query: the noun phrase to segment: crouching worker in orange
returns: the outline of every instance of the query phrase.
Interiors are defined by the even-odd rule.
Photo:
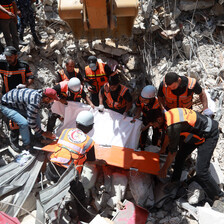
[[[155,113],[160,113],[162,109],[161,108],[158,99],[154,96],[156,95],[156,91],[155,87],[151,85],[147,85],[142,89],[141,94],[138,98],[136,103],[137,109],[136,113],[131,122],[133,122],[141,116],[141,112],[143,113],[142,117],[143,125],[144,125],[140,138],[140,146],[141,150],[144,150],[146,144],[149,128],[150,127],[149,120],[151,116]],[[158,145],[158,142],[160,138],[160,132],[158,128],[153,128],[152,145]]]
[[[217,143],[219,136],[218,125],[217,121],[213,120],[206,116],[194,111],[190,109],[182,108],[175,108],[171,109],[163,114],[157,114],[151,118],[151,126],[159,128],[166,128],[167,133],[169,141],[168,150],[168,155],[166,161],[163,166],[159,172],[159,177],[165,178],[168,170],[171,164],[175,158],[174,171],[171,179],[172,183],[168,186],[171,188],[178,185],[186,158],[197,148],[197,157],[196,174],[195,178],[198,182],[203,188],[209,198],[213,201],[215,201],[213,206],[218,210],[220,208],[224,209],[224,193],[220,189],[215,181],[209,171],[210,161]]]
[[[65,171],[68,166],[73,162],[75,167],[81,175],[83,165],[86,161],[100,165],[106,164],[101,160],[96,160],[95,155],[94,142],[87,134],[93,127],[94,123],[94,119],[93,114],[89,111],[81,111],[78,115],[76,119],[76,128],[64,129],[58,140],[57,145],[54,152],[50,157],[50,161],[48,164],[46,171],[46,175],[47,179],[56,182],[58,181],[60,177]],[[77,197],[84,207],[87,207],[85,192],[82,183],[77,179],[72,181],[70,184],[70,189],[73,194]],[[87,217],[88,213],[78,204],[77,208],[80,218]]]
[[[71,101],[80,102],[82,98],[83,99],[93,108],[94,108],[94,105],[90,99],[85,92],[81,83],[79,79],[75,77],[74,77],[69,80],[65,80],[61,82],[52,88],[57,91],[57,93],[60,99],[60,102],[66,105],[67,105],[67,101]],[[47,131],[52,132],[54,128],[55,124],[57,118],[60,118],[60,115],[53,113],[49,115],[47,127]]]
[[[104,84],[99,93],[99,111],[103,112],[104,108],[110,109],[117,112],[121,114],[123,114],[123,118],[125,119],[129,110],[131,109],[132,105],[132,97],[130,93],[128,88],[121,84],[120,85],[119,74],[115,74],[110,76],[107,83]]]

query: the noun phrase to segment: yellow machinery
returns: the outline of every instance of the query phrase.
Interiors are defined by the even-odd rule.
[[[133,24],[138,12],[138,0],[59,0],[58,7],[59,15],[61,19],[67,22],[70,26],[73,32],[76,39],[80,39],[84,38],[91,39],[97,39],[95,38],[103,39],[109,37],[113,37],[118,38],[122,36],[131,36]]]

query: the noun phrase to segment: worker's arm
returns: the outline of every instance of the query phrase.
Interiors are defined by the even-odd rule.
[[[176,155],[176,152],[170,153],[172,152],[169,152],[167,157],[166,160],[166,161],[163,166],[160,170],[158,175],[160,176],[158,177],[165,178],[166,178],[167,174],[167,172],[170,166],[174,160]]]
[[[177,124],[170,125],[167,129],[168,138],[169,144],[168,148],[169,152],[165,163],[159,172],[159,176],[163,178],[165,178],[167,174],[168,169],[174,160],[175,157],[178,149],[180,135],[182,126],[181,123],[177,123]]]
[[[96,107],[94,105],[88,96],[86,95],[85,101],[86,99],[86,101],[91,107],[92,108],[94,109]]]
[[[161,149],[160,148],[159,154],[164,154],[166,150],[167,146],[168,148],[169,143],[169,139],[167,134],[165,134]]]
[[[165,97],[163,91],[163,82],[161,82],[158,90],[158,95],[157,93],[159,103],[162,110],[163,112],[165,109]]]
[[[135,120],[139,118],[141,115],[141,111],[142,111],[140,106],[138,106],[134,117],[133,118],[131,122],[135,122]]]
[[[103,105],[103,94],[102,96],[103,86],[99,92],[99,105]]]
[[[95,148],[94,146],[88,151],[87,156],[87,160],[86,162],[90,164],[102,165],[106,165],[107,164],[105,160],[100,160],[96,159],[95,154]]]
[[[208,102],[206,94],[204,89],[202,89],[202,91],[199,95],[200,100],[203,106],[203,111],[208,108]]]
[[[162,111],[166,111],[165,106],[165,98],[163,97],[158,96],[158,100]]]
[[[2,11],[4,13],[8,14],[11,18],[15,18],[15,14],[11,12],[6,10],[1,4],[0,7],[0,11]]]
[[[28,79],[26,85],[28,88],[34,81],[34,79]]]

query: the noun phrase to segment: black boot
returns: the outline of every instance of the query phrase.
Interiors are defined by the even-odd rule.
[[[37,35],[35,34],[33,34],[33,39],[36,45],[42,45],[45,43],[41,41],[40,41]]]

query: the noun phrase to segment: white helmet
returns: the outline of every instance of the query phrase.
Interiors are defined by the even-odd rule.
[[[77,115],[76,120],[77,123],[82,125],[85,126],[89,126],[93,124],[94,123],[94,119],[93,114],[89,111],[82,111]]]
[[[79,91],[81,87],[81,83],[79,79],[75,77],[74,77],[70,79],[68,83],[68,88],[73,91],[76,92],[78,92]]]
[[[155,87],[151,85],[148,85],[144,87],[141,92],[141,97],[144,98],[148,99],[153,98],[155,97],[156,91]]]

